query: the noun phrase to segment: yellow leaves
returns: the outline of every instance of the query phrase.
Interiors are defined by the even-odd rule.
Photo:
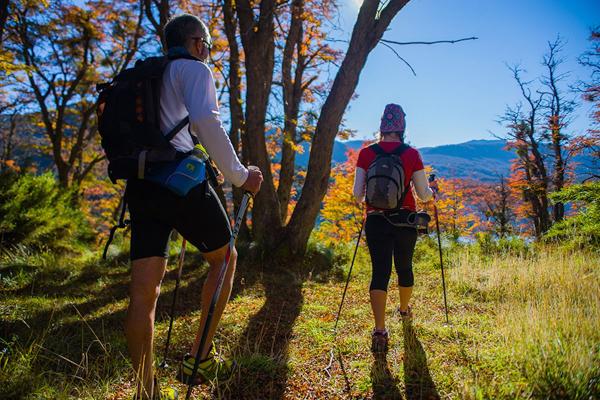
[[[9,75],[19,71],[20,67],[19,65],[15,65],[14,60],[14,59],[10,53],[6,52],[1,52],[0,55],[0,69],[4,74]]]
[[[321,214],[323,221],[320,225],[316,233],[317,239],[327,245],[333,246],[337,244],[353,240],[359,230],[363,217],[363,211],[361,206],[355,200],[353,194],[354,170],[354,166],[356,162],[357,152],[351,152],[347,162],[333,169],[331,177],[332,181],[324,201],[324,205]]]
[[[279,142],[282,134],[280,128],[271,128],[266,136],[266,141],[265,139],[268,154],[271,159],[275,157],[277,153],[279,153],[281,149],[280,143]]]
[[[463,182],[459,179],[448,179],[440,178],[438,181],[439,191],[439,195],[436,202],[441,226],[453,236],[457,238],[462,235],[470,233],[477,227],[478,219],[466,206],[467,203],[464,195]]]

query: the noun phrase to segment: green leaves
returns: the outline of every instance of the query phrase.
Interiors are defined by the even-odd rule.
[[[555,242],[561,242],[568,247],[577,248],[592,247],[596,249],[600,249],[600,182],[596,181],[585,184],[577,184],[568,187],[559,192],[550,194],[552,201],[557,202],[569,203],[575,211],[574,215],[568,216],[562,221],[554,225],[545,236],[546,241]]]
[[[39,176],[28,174],[17,176],[11,173],[0,175],[0,243],[2,247],[20,245],[24,245],[35,250],[47,250],[60,252],[71,251],[75,249],[77,244],[86,238],[88,229],[83,213],[73,206],[73,192],[60,190],[53,175],[49,173]]]

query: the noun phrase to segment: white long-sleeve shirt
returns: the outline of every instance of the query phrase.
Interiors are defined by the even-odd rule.
[[[241,163],[221,122],[213,75],[209,67],[200,61],[185,59],[177,59],[168,64],[163,76],[161,89],[160,122],[162,132],[166,134],[189,114],[190,122],[170,141],[176,150],[184,152],[191,151],[194,146],[193,142],[188,132],[188,128],[196,135],[227,180],[238,187],[244,184],[248,176],[248,170]]]
[[[433,191],[430,188],[427,181],[425,170],[421,169],[413,172],[411,179],[412,186],[418,197],[422,201],[427,201],[431,199],[433,195]],[[354,197],[360,202],[365,201],[366,187],[366,181],[367,171],[360,167],[356,167],[353,191]]]

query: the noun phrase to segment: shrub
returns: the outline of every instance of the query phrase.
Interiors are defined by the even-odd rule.
[[[516,236],[498,238],[488,232],[480,232],[475,235],[475,241],[474,246],[478,253],[485,256],[506,254],[519,255],[525,255],[530,250],[529,247],[524,239]]]
[[[421,269],[438,268],[440,267],[440,262],[438,248],[437,237],[428,235],[423,236],[417,241],[413,257],[413,265],[417,268]],[[447,254],[446,248],[444,248],[445,257]]]
[[[558,192],[551,194],[551,199],[555,202],[571,203],[579,208],[578,212],[574,216],[568,217],[562,221],[554,225],[547,233],[545,237],[545,241],[550,242],[559,242],[571,248],[579,248],[590,247],[596,249],[600,249],[600,181],[583,184],[573,185]]]
[[[25,246],[36,251],[46,251],[63,252],[76,250],[78,244],[91,239],[91,232],[86,223],[83,213],[78,209],[73,192],[61,190],[52,174],[35,175],[29,174],[17,175],[13,173],[5,173],[0,176],[0,244],[4,249],[16,246]]]

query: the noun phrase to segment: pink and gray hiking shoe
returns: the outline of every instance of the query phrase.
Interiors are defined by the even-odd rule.
[[[372,342],[371,351],[374,353],[387,353],[388,349],[389,336],[387,330],[380,330],[374,329],[372,335]]]

